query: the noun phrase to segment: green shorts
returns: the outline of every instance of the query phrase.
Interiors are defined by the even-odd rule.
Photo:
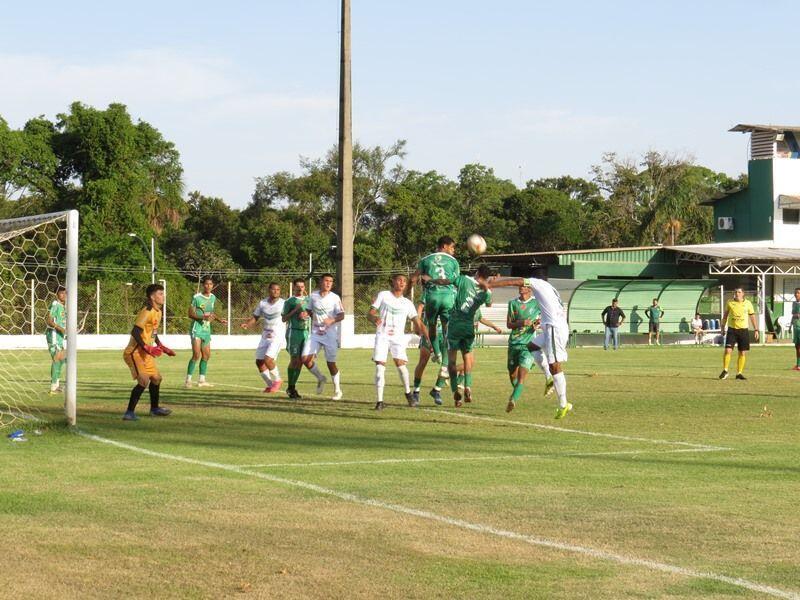
[[[514,371],[518,366],[530,371],[534,363],[533,355],[527,348],[526,346],[516,345],[508,347],[507,367],[509,372]]]
[[[64,350],[65,346],[63,335],[54,330],[47,330],[46,335],[48,348],[51,358],[52,358],[58,353]]]
[[[201,344],[201,348],[208,346],[211,342],[211,332],[196,332],[192,331],[194,332],[190,332],[190,337],[193,345],[195,339],[200,340]]]
[[[475,339],[475,332],[474,325],[471,321],[467,322],[454,321],[449,324],[447,334],[448,350],[455,350],[467,353],[472,351]]]
[[[291,357],[297,357],[302,356],[303,350],[309,335],[308,331],[294,331],[296,332],[287,333],[286,338],[286,349]]]
[[[793,329],[793,343],[796,345],[800,345],[800,322],[798,322],[794,324]]]
[[[440,318],[445,325],[449,320],[450,314],[455,304],[455,295],[451,292],[438,292],[440,293],[427,292],[425,304],[425,315],[426,325],[435,332],[436,330],[432,328]]]

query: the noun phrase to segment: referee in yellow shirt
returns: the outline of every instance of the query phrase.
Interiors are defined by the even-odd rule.
[[[742,373],[746,362],[746,355],[750,348],[748,321],[748,316],[754,330],[755,340],[759,341],[759,335],[755,311],[750,301],[744,298],[744,290],[739,287],[734,290],[734,299],[727,303],[723,316],[723,328],[727,329],[725,333],[725,348],[723,360],[723,369],[719,376],[719,380],[728,378],[729,368],[733,347],[737,346],[738,352],[736,380],[746,380]]]

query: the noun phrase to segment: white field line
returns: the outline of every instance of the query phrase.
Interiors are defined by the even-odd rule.
[[[701,453],[721,451],[726,449],[718,448],[685,448],[672,450],[639,450],[596,452],[583,452],[501,455],[407,458],[316,462],[284,463],[270,463],[237,465],[241,468],[303,467],[332,466],[361,465],[372,465],[437,462],[458,462],[481,461],[541,459],[572,457],[594,457],[626,455],[661,454],[690,453]]]
[[[499,529],[492,526],[453,518],[426,511],[343,492],[306,482],[248,470],[238,466],[201,460],[147,449],[84,432],[78,431],[79,435],[91,440],[148,456],[225,471],[260,479],[274,483],[310,491],[360,505],[377,508],[441,523],[474,532],[522,542],[535,546],[587,556],[591,558],[692,578],[712,580],[775,597],[791,600],[800,600],[800,593],[781,589],[740,578],[692,569],[660,562],[618,554],[584,546],[542,538],[508,530]]]
[[[627,441],[632,441],[663,445],[674,445],[711,451],[733,450],[732,448],[679,441],[674,441],[621,435],[573,429],[541,424],[490,417],[439,409],[422,408],[418,410],[435,413],[451,415],[463,418],[487,421],[529,427],[545,430],[552,431]]]

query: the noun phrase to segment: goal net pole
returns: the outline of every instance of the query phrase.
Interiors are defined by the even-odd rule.
[[[70,210],[67,214],[66,241],[66,286],[67,290],[66,309],[66,369],[65,392],[65,416],[68,425],[72,426],[76,425],[77,395],[77,342],[78,320],[78,270],[79,214],[77,210]]]

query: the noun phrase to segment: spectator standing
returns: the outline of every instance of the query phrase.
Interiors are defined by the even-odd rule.
[[[655,333],[656,344],[661,346],[660,320],[663,316],[664,312],[658,304],[658,299],[654,298],[651,306],[644,311],[649,320],[648,335],[648,345],[652,345],[652,338]]]
[[[695,340],[696,345],[702,345],[702,337],[704,333],[703,322],[700,314],[696,312],[696,314],[690,325],[692,333],[694,334]]]
[[[619,327],[623,324],[626,317],[625,313],[618,305],[618,299],[614,298],[609,306],[604,309],[601,314],[601,318],[605,326],[604,349],[607,350],[609,346],[609,343],[613,341],[613,349],[616,350],[619,346]]]

